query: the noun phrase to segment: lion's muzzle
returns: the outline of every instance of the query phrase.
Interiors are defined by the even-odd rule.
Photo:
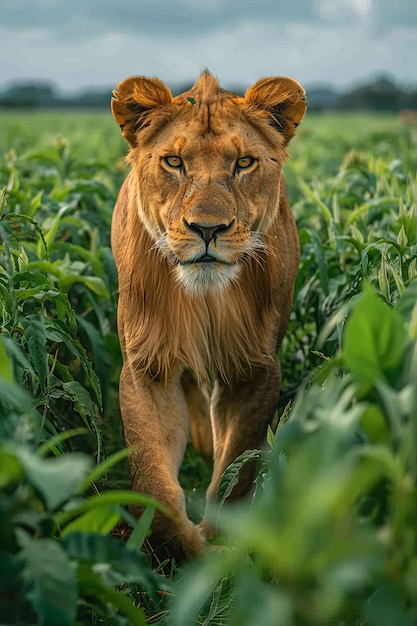
[[[207,247],[212,239],[215,242],[217,238],[220,234],[224,234],[231,230],[234,224],[235,220],[233,218],[228,224],[222,223],[218,224],[214,224],[209,221],[195,221],[189,222],[184,219],[184,224],[186,228],[195,233],[202,238]]]

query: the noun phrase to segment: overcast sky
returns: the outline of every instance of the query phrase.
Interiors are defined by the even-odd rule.
[[[216,74],[225,86],[248,85],[264,75],[289,75],[308,85],[317,82],[329,82],[343,88],[381,72],[389,73],[403,83],[417,83],[417,0],[0,0],[0,91],[15,80],[40,79],[51,81],[64,92],[91,87],[112,87],[128,76],[138,74],[157,76],[172,86],[195,79],[205,66]]]

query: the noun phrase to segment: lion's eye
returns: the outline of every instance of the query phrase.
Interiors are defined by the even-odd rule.
[[[243,156],[237,160],[236,167],[237,170],[241,170],[249,168],[254,162],[255,160],[253,157],[249,156]]]
[[[181,158],[177,156],[167,156],[162,158],[165,164],[172,168],[177,169],[181,169],[183,166],[183,162]]]

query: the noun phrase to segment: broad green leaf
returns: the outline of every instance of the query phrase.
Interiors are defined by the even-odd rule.
[[[85,513],[65,526],[61,534],[62,538],[66,538],[69,534],[78,532],[85,533],[106,535],[112,531],[121,519],[121,513],[115,505],[109,506],[104,506],[95,508]]]
[[[5,446],[0,446],[0,489],[3,489],[9,486],[14,485],[20,481],[23,477],[23,471],[20,463],[18,459],[11,449]]]
[[[212,595],[221,592],[223,585],[227,584],[227,579],[230,575],[229,567],[242,566],[242,563],[233,562],[231,552],[223,554],[219,553],[216,557],[212,556],[199,568],[193,567],[189,568],[180,584],[180,591],[174,596],[171,611],[171,619],[173,626],[194,626],[197,624],[206,624],[211,626],[213,623],[200,618],[203,608],[209,607],[209,603]],[[227,620],[218,621],[219,624],[228,624]]]
[[[43,314],[36,314],[22,318],[20,320],[24,330],[24,334],[27,344],[29,352],[33,359],[34,367],[38,375],[40,385],[43,390],[47,384],[48,366],[48,353],[46,349],[46,337],[44,319]]]
[[[17,455],[24,469],[28,483],[32,485],[41,496],[48,511],[52,511],[76,494],[80,483],[87,473],[91,465],[91,459],[86,455],[79,453],[70,454],[57,458],[52,458],[44,459],[24,449],[17,450]]]
[[[110,197],[110,193],[106,186],[101,182],[97,180],[73,180],[68,183],[65,190],[69,193],[97,194],[101,199],[108,200]]]
[[[13,378],[12,369],[8,358],[5,349],[2,336],[0,339],[0,377],[9,382],[13,382]]]
[[[360,426],[365,432],[368,439],[371,443],[376,443],[389,442],[389,431],[386,419],[381,409],[376,405],[370,404],[361,415]]]
[[[108,298],[109,294],[106,286],[104,282],[100,277],[95,276],[91,276],[75,275],[69,274],[63,278],[59,279],[58,284],[61,290],[65,293],[67,293],[72,285],[76,283],[81,283],[87,286],[88,288],[99,296]]]
[[[6,382],[4,379],[0,379],[0,442],[12,442],[18,445],[32,446],[35,437],[39,435],[41,420],[41,416],[32,407],[31,399],[28,393],[22,388],[15,384]]]
[[[33,264],[29,264],[25,268],[25,270],[15,274],[12,278],[17,290],[19,288],[31,288],[36,285],[40,291],[47,291],[54,288],[48,276],[38,271],[32,271]],[[48,267],[52,265],[49,261],[44,261],[41,265]]]
[[[101,581],[106,585],[113,587],[123,584],[137,584],[154,598],[158,589],[170,590],[169,581],[162,576],[156,575],[148,565],[144,555],[137,551],[126,547],[123,543],[112,536],[98,535],[83,533],[72,533],[63,539],[63,543],[70,557],[80,563],[89,563],[93,564],[94,569],[100,576]]]
[[[15,290],[15,297],[17,302],[19,303],[26,300],[30,298],[34,298],[38,300],[43,300],[46,298],[53,298],[59,295],[59,291],[53,291],[51,288],[46,291],[43,290],[38,287],[33,287],[29,288],[21,288]]]
[[[75,316],[70,302],[67,295],[59,292],[56,288],[49,285],[49,283],[40,285],[36,279],[29,279],[29,284],[37,283],[37,286],[27,287],[15,289],[14,293],[16,301],[19,303],[28,299],[33,298],[41,302],[48,300],[54,303],[56,307],[58,319],[63,322],[71,333],[76,334],[76,325]],[[31,273],[27,272],[25,279],[21,282],[26,282],[27,278],[27,274],[32,277],[36,276],[36,273]]]
[[[81,316],[77,316],[77,324],[80,330],[80,334],[84,333],[86,340],[90,345],[96,373],[99,377],[102,388],[105,390],[107,386],[111,367],[109,351],[105,343],[104,338],[99,329],[90,322]]]
[[[70,333],[64,323],[60,320],[52,319],[45,319],[46,337],[52,341],[65,344],[70,353],[79,359],[87,378],[87,380],[94,392],[99,407],[101,407],[102,399],[100,385],[98,378],[92,367],[92,365],[88,358],[85,350],[81,345],[77,338]],[[84,392],[73,390],[76,396],[80,398],[85,396]]]
[[[76,565],[68,556],[58,541],[50,539],[33,539],[21,529],[16,528],[16,536],[21,549],[20,555],[24,564],[23,575],[25,582],[29,589],[28,596],[39,619],[39,623],[48,626],[72,626],[75,618],[77,597],[76,570]]]
[[[3,341],[7,356],[13,369],[13,377],[17,384],[23,385],[24,383],[32,389],[36,387],[38,377],[31,363],[22,346],[17,343],[9,337],[7,335],[3,336]],[[0,406],[2,401],[0,396]]]
[[[119,506],[133,504],[144,506],[148,506],[161,511],[169,517],[170,513],[166,507],[149,496],[131,491],[125,490],[112,490],[85,499],[82,503],[60,513],[57,518],[57,525],[63,526],[68,523],[71,519],[83,514],[88,511],[107,505],[108,506],[115,505]]]
[[[62,256],[69,255],[73,258],[78,258],[86,261],[91,268],[92,274],[104,279],[106,275],[105,269],[100,259],[96,253],[86,249],[79,245],[69,242],[54,242],[53,249],[59,251]]]
[[[101,463],[102,434],[98,422],[97,409],[88,391],[81,384],[76,381],[63,382],[62,388],[69,396],[74,403],[74,408],[81,417],[86,426],[95,434],[97,442],[98,451],[98,463]]]
[[[72,307],[67,295],[62,293],[58,293],[60,294],[52,296],[57,311],[57,315],[58,319],[62,321],[67,327],[70,332],[75,335],[77,331],[77,326],[76,321],[75,314]],[[51,297],[48,293],[49,299]]]
[[[231,612],[236,606],[236,600],[233,593],[233,579],[228,577],[222,579],[214,589],[211,595],[209,608],[207,612],[207,617],[204,617],[204,621],[210,624],[220,622],[229,621]]]
[[[258,450],[247,450],[242,454],[230,465],[226,469],[222,477],[217,496],[217,501],[220,507],[222,506],[230,495],[233,489],[237,485],[239,478],[239,474],[242,468],[249,463],[257,461],[261,458],[261,452]]]
[[[343,348],[343,360],[355,378],[366,383],[372,383],[377,379],[388,374],[401,364],[404,354],[404,350],[407,336],[402,319],[398,312],[388,307],[368,288],[363,297],[356,306],[347,321],[344,335]]]
[[[65,270],[61,268],[62,263],[60,260],[52,262],[48,260],[40,260],[38,261],[34,261],[26,265],[26,269],[29,274],[33,273],[33,270],[38,270],[44,274],[44,282],[48,281],[49,284],[53,284],[47,279],[48,275],[58,278],[65,276]]]

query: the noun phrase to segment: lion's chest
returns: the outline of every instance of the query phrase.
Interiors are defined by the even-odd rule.
[[[198,302],[194,302],[186,309],[177,329],[182,339],[180,347],[180,359],[185,366],[191,368],[200,379],[206,377],[208,372],[214,373],[227,380],[231,379],[245,371],[251,366],[264,364],[274,357],[274,325],[270,311],[260,312],[256,302],[249,300],[245,297],[238,297],[235,292],[231,298],[213,298]]]

